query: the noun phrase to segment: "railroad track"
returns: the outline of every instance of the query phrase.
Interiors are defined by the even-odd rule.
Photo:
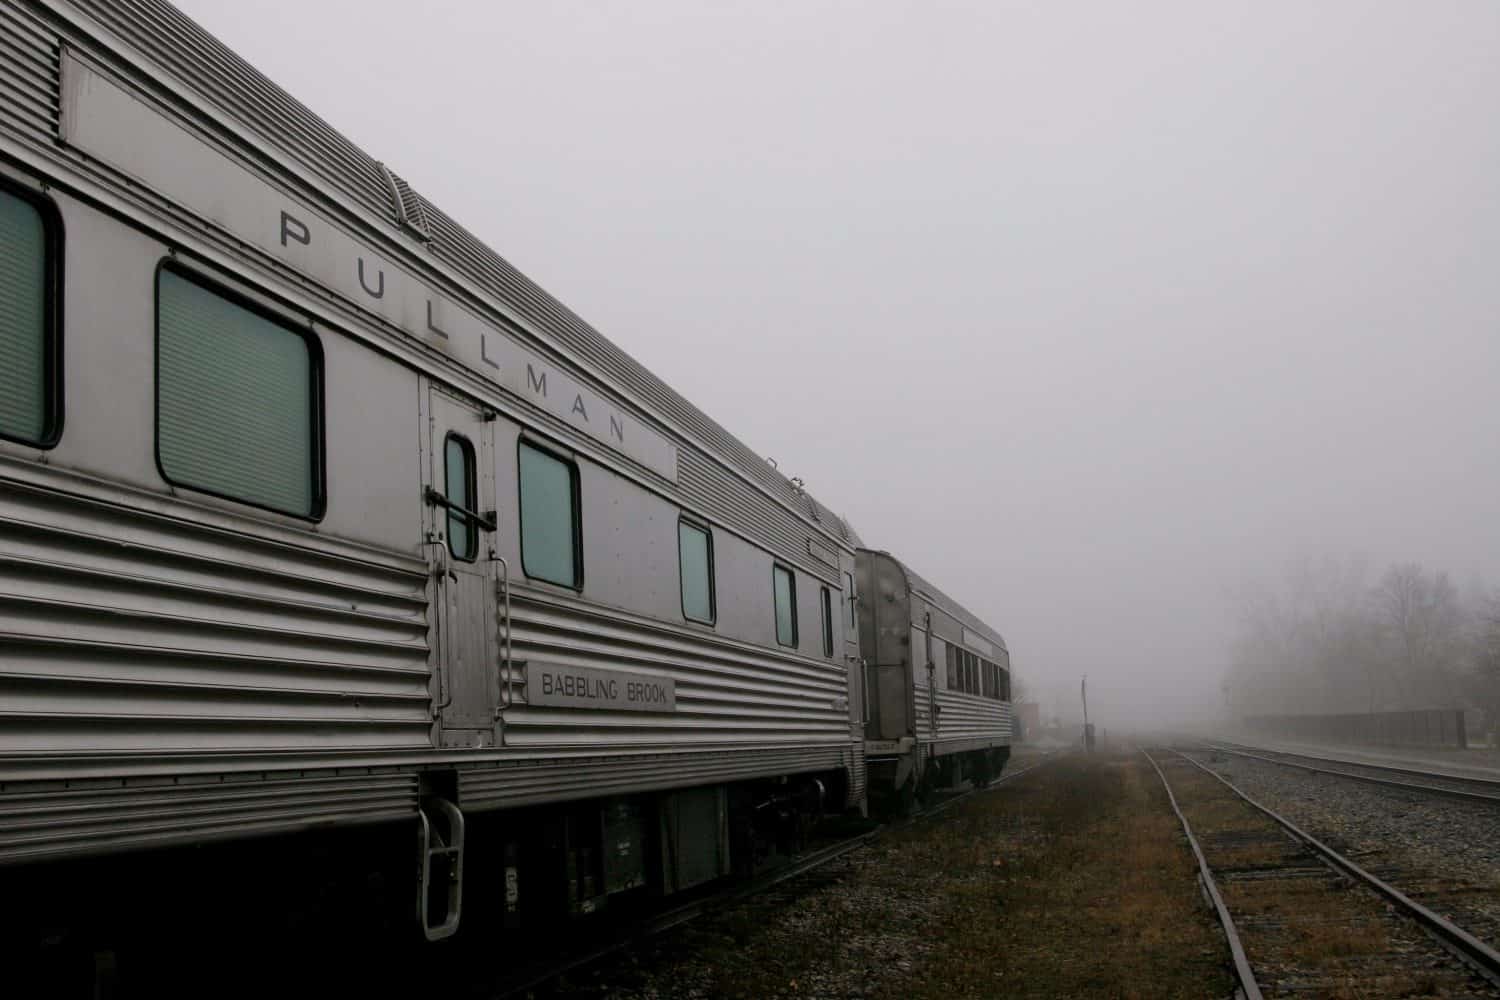
[[[1309,772],[1331,775],[1402,790],[1463,800],[1500,804],[1500,779],[1465,776],[1393,765],[1381,765],[1333,757],[1278,750],[1220,741],[1200,741],[1204,750],[1295,768]]]
[[[1224,928],[1242,994],[1251,1000],[1270,995],[1347,995],[1500,996],[1500,952],[1257,801],[1198,761],[1173,749],[1162,767],[1149,752],[1145,753],[1162,782],[1197,859],[1205,893]],[[1455,958],[1439,968],[1433,958]]]
[[[882,834],[903,828],[941,813],[973,797],[995,789],[1039,767],[1056,756],[1050,752],[1029,765],[1001,775],[984,788],[968,789],[914,812],[911,816],[877,826],[870,830],[804,854],[788,864],[721,891],[640,920],[585,949],[560,959],[546,961],[509,977],[495,986],[492,996],[499,1000],[523,994],[547,983],[597,963],[610,956],[698,918],[775,889],[791,897],[841,877],[839,872],[823,877],[835,863],[848,858]]]

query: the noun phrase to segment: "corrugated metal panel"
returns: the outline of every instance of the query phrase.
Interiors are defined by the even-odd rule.
[[[316,549],[137,510],[38,485],[10,482],[0,499],[0,673],[7,693],[0,707],[0,781],[7,756],[62,751],[201,751],[428,746],[430,721],[425,565],[416,560],[365,561],[331,543]]]
[[[217,776],[207,779],[174,778],[145,783],[137,781],[62,786],[39,782],[7,790],[0,813],[0,864],[292,831],[325,824],[372,822],[415,816],[418,802],[418,780],[415,773],[343,774],[332,771],[314,774]]]
[[[157,64],[251,127],[254,131],[309,169],[317,178],[381,217],[392,218],[393,206],[378,163],[175,8],[156,0],[74,0],[74,5],[96,19]]]
[[[904,561],[902,565],[908,577],[910,586],[913,592],[931,599],[937,605],[947,611],[965,625],[1008,650],[1001,634],[910,568]]]
[[[433,255],[490,293],[548,337],[583,360],[588,374],[646,404],[748,479],[768,491],[771,497],[757,494],[746,502],[777,509],[783,517],[806,513],[833,537],[848,541],[853,536],[843,522],[608,339],[398,178],[393,186],[384,167],[174,8],[156,0],[76,0],[76,6],[99,20],[158,65],[180,79],[329,186],[381,219],[419,218],[435,241]],[[753,493],[741,483],[736,491]]]
[[[59,46],[56,35],[27,13],[8,6],[0,6],[0,119],[7,128],[15,130],[33,140],[50,142],[56,134],[60,103],[58,81]]]
[[[504,713],[505,745],[516,748],[577,745],[601,747],[673,742],[680,745],[717,743],[803,745],[822,743],[841,749],[850,745],[848,708],[839,701],[847,696],[847,673],[841,664],[784,655],[753,646],[689,634],[555,604],[531,595],[517,594],[513,604],[513,660],[583,668],[632,670],[665,675],[675,679],[677,709],[672,713],[637,713],[528,706],[522,671],[515,671],[517,704]]]
[[[517,760],[500,766],[459,770],[459,799],[466,809],[513,807],[661,789],[688,787],[803,772],[835,770],[848,764],[848,750],[839,747],[814,745],[771,747],[751,745],[726,745],[707,750],[691,750],[659,745],[641,748],[635,753],[617,751],[605,756],[594,750],[580,749],[542,759]]]
[[[920,677],[916,685],[917,727],[918,741],[924,744],[936,743],[938,753],[956,752],[988,746],[1009,745],[1011,738],[1011,704],[970,694],[939,689],[936,698],[939,714],[939,725],[935,740],[929,715],[929,702],[925,677]]]
[[[678,486],[684,497],[721,522],[764,544],[780,557],[817,575],[830,579],[842,587],[836,571],[809,556],[807,541],[812,530],[803,522],[759,492],[747,489],[724,467],[691,447],[678,449]]]

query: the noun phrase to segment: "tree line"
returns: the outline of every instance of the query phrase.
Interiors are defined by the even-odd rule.
[[[1431,571],[1416,563],[1395,563],[1377,576],[1362,558],[1329,558],[1296,560],[1279,578],[1243,586],[1233,595],[1238,614],[1224,690],[1227,711],[1236,718],[1257,714],[1312,714],[1438,708],[1478,709],[1482,731],[1493,732],[1500,721],[1500,592],[1475,584],[1461,590],[1444,571]]]

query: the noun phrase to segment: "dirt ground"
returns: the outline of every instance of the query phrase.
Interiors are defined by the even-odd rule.
[[[584,972],[538,996],[649,998],[875,998],[1039,997],[1206,998],[1231,996],[1233,985],[1223,938],[1196,885],[1196,867],[1154,774],[1139,754],[1069,755],[914,825],[886,833],[813,886],[754,900],[691,924],[612,964]]]

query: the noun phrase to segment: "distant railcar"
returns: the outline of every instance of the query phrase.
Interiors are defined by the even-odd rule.
[[[430,939],[453,933],[463,912],[465,859],[503,869],[504,906],[585,912],[637,888],[669,893],[724,875],[791,841],[810,816],[866,803],[866,755],[907,753],[919,775],[956,753],[979,776],[1006,739],[1000,701],[955,687],[927,688],[937,725],[886,707],[879,654],[863,669],[854,579],[868,561],[847,525],[366,154],[169,6],[144,0],[0,1],[0,387],[0,864],[11,877],[47,862],[358,827],[422,845],[412,908]],[[968,655],[1004,644],[933,590],[917,588],[935,616],[929,631]],[[866,719],[865,689],[872,679],[881,702]],[[924,684],[925,660],[902,683]]]
[[[865,687],[865,753],[871,791],[905,808],[936,785],[966,779],[985,785],[1001,772],[1009,757],[1011,738],[1010,654],[1002,636],[890,554],[861,548],[856,555],[861,614],[858,623]]]

